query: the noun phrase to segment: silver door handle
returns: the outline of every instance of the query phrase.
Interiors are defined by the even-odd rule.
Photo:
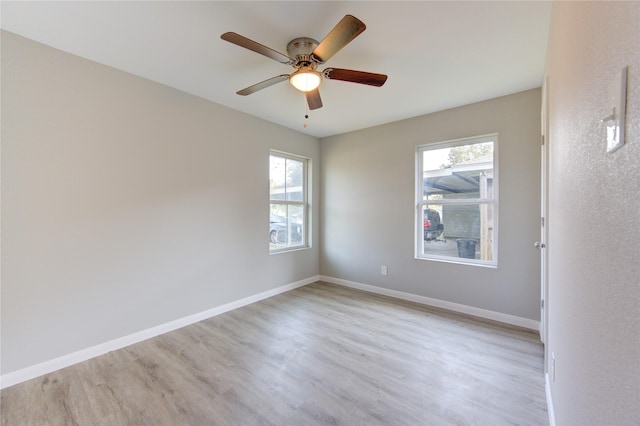
[[[534,246],[536,249],[541,249],[546,247],[546,244],[545,244],[541,242],[536,242],[535,241]]]

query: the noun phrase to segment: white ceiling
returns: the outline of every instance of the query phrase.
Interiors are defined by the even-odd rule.
[[[318,137],[323,137],[394,121],[538,87],[542,82],[551,4],[547,1],[408,1],[263,1],[251,2],[194,1],[131,1],[23,2],[1,1],[1,25],[4,29],[68,52],[147,78],[272,122]],[[389,78],[385,85],[379,88],[333,80],[325,81],[320,89],[324,107],[310,112],[307,129],[303,127],[306,106],[303,94],[284,82],[245,97],[236,95],[236,91],[276,75],[290,73],[293,68],[219,39],[222,32],[233,31],[285,54],[289,40],[303,36],[321,40],[345,14],[352,14],[368,25],[366,30],[324,65],[387,74]]]

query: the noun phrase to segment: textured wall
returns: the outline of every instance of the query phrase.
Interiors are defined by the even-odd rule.
[[[540,89],[527,91],[462,107],[323,139],[321,143],[321,220],[321,274],[332,277],[442,300],[534,320],[539,319],[540,275],[539,253],[532,246],[539,237],[540,185]],[[414,259],[415,175],[416,145],[499,132],[498,156],[499,192],[498,269]],[[380,264],[389,266],[389,276],[380,276]]]
[[[287,284],[318,275],[318,248],[270,256],[268,248],[268,158],[271,147],[319,160],[318,140],[134,76],[50,48],[9,33],[2,32],[2,367],[4,374]],[[314,194],[318,193],[318,176],[316,172]],[[312,241],[318,240],[316,225]]]
[[[640,94],[640,2],[631,2],[554,2],[549,43],[548,67],[550,110],[550,150],[549,283],[549,343],[546,351],[555,355],[555,381],[550,381],[557,425],[640,425]],[[627,110],[627,145],[611,155],[606,153],[605,130],[599,120],[610,113],[606,100],[608,84],[624,66],[629,66]]]

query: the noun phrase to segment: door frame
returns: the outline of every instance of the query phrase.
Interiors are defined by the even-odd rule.
[[[549,149],[549,127],[548,118],[549,104],[548,93],[549,77],[545,76],[542,87],[541,118],[541,186],[540,241],[540,288],[541,292],[540,309],[540,341],[546,345],[548,338],[548,324],[549,298],[548,275],[549,243],[548,245],[549,211],[548,205]]]

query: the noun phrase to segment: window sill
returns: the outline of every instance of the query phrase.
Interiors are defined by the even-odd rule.
[[[307,250],[311,248],[310,246],[302,246],[298,247],[295,247],[279,249],[271,250],[269,252],[270,255],[274,255],[278,254],[294,252]]]
[[[419,257],[417,256],[413,259],[421,261],[431,261],[461,265],[475,266],[493,269],[498,269],[497,261],[486,261],[470,259],[443,257],[432,256],[426,257]]]

